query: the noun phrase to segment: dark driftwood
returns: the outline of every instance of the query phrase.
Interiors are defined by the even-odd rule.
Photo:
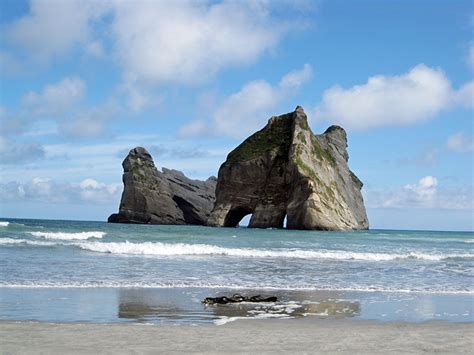
[[[201,303],[208,304],[225,304],[230,303],[251,302],[276,302],[278,298],[274,296],[268,297],[263,297],[259,295],[248,297],[243,296],[239,294],[234,294],[233,296],[229,297],[224,296],[212,298],[212,297],[205,298]]]

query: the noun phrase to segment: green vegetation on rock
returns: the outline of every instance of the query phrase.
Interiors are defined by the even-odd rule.
[[[313,150],[312,151],[313,153],[317,158],[319,161],[325,160],[330,163],[334,166],[336,165],[336,161],[334,157],[329,150],[330,149],[324,149],[319,142],[317,138],[313,135],[312,134],[311,138],[313,146]]]
[[[243,162],[255,159],[262,156],[267,153],[274,151],[276,156],[285,159],[287,159],[292,137],[292,122],[291,115],[283,115],[285,116],[274,117],[269,125],[263,129],[257,132],[248,138],[240,145],[228,155],[227,162],[228,164],[233,165],[239,162]]]
[[[299,132],[297,136],[298,139],[305,144],[307,143],[305,136],[303,132]]]

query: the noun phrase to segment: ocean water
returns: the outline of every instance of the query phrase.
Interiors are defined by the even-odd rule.
[[[474,276],[474,234],[467,232],[445,232],[377,230],[350,232],[337,232],[212,228],[206,227],[109,224],[98,222],[2,219],[0,223],[0,319],[23,319],[71,321],[94,321],[93,313],[103,321],[144,318],[153,321],[173,320],[179,323],[184,320],[222,322],[243,317],[286,317],[314,315],[324,316],[337,315],[380,318],[390,312],[390,319],[420,320],[442,319],[473,322]],[[278,294],[282,302],[272,305],[243,305],[206,309],[200,302],[204,297],[236,293]],[[70,310],[77,298],[91,298],[90,315],[79,316]],[[416,313],[415,308],[422,308],[431,303],[429,310]],[[114,305],[109,312],[104,304]],[[61,312],[53,309],[62,305]],[[60,298],[65,302],[51,302]]]

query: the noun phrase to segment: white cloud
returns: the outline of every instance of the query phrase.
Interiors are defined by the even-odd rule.
[[[467,108],[474,108],[474,81],[470,81],[461,86],[459,90],[455,93],[454,102],[457,105],[463,106]]]
[[[39,115],[46,114],[58,115],[66,112],[83,99],[86,89],[86,83],[80,78],[76,76],[71,77],[66,77],[56,83],[45,85],[41,92],[37,93],[32,91],[26,94],[22,99],[22,103],[24,107]]]
[[[426,202],[432,200],[437,191],[438,181],[435,177],[431,176],[426,176],[421,178],[418,183],[414,184],[408,184],[403,187],[408,192],[409,192],[415,201]]]
[[[103,44],[100,40],[93,40],[85,45],[85,49],[86,53],[94,57],[101,58],[105,56],[105,50]]]
[[[453,151],[462,153],[463,152],[467,152],[474,151],[474,139],[471,137],[467,137],[464,133],[460,132],[457,133],[452,135],[448,137],[447,142],[446,144],[448,149]]]
[[[99,182],[91,178],[87,178],[79,183],[79,193],[82,201],[97,202],[108,202],[116,200],[122,189],[122,183],[117,183],[107,184]]]
[[[440,186],[437,178],[432,176],[425,176],[415,183],[406,185],[402,187],[393,189],[385,189],[381,190],[364,187],[364,197],[367,208],[399,208],[403,209],[408,208],[442,209],[457,210],[474,210],[474,195],[473,186]]]
[[[86,138],[97,137],[103,134],[106,128],[106,124],[116,115],[121,112],[122,108],[115,100],[110,99],[101,104],[94,106],[83,108],[77,108],[64,118],[59,125],[59,131],[69,137]]]
[[[206,81],[225,67],[251,63],[273,48],[287,31],[302,27],[304,15],[311,11],[304,2],[289,4],[257,0],[239,1],[228,0],[220,1],[129,1],[111,0],[107,1],[53,0],[47,1],[31,0],[29,14],[8,25],[6,33],[13,46],[20,46],[30,54],[29,58],[37,58],[47,61],[53,58],[63,56],[77,49],[96,57],[104,56],[104,41],[110,42],[112,51],[121,66],[128,81],[150,81],[156,83],[193,83]],[[306,12],[298,12],[301,8]]]
[[[278,105],[286,100],[293,95],[298,88],[311,78],[312,74],[312,69],[309,64],[305,64],[300,70],[295,70],[283,76],[279,83],[274,86],[263,80],[258,80],[250,82],[243,86],[241,90],[226,97],[212,114],[212,123],[207,124],[202,121],[195,121],[182,127],[179,132],[183,136],[187,136],[205,133],[229,136],[236,138],[241,138],[258,129],[263,125],[274,112],[272,112]]]
[[[77,204],[93,202],[94,203],[109,203],[118,201],[121,195],[122,187],[122,183],[115,183],[105,184],[89,177],[78,183],[66,183],[55,181],[50,178],[42,178],[36,177],[24,183],[14,182],[4,183],[0,184],[0,201],[5,202],[14,202],[23,201],[47,203],[70,203]]]
[[[423,64],[419,64],[406,73],[398,76],[374,76],[369,78],[366,84],[358,85],[348,89],[337,86],[332,87],[324,92],[322,101],[316,109],[316,119],[327,120],[343,125],[348,128],[365,129],[379,126],[398,125],[407,125],[431,119],[442,111],[455,105],[471,106],[474,83],[467,83],[458,92],[453,89],[449,80],[442,70],[430,68]]]
[[[209,129],[208,124],[206,121],[202,120],[195,120],[179,128],[178,132],[178,136],[183,137],[205,136],[211,134],[212,132],[213,131]]]
[[[12,24],[8,29],[7,34],[11,41],[27,50],[30,53],[34,53],[34,58],[45,61],[49,60],[53,57],[65,55],[77,45],[83,45],[88,42],[92,34],[90,24],[101,16],[107,8],[105,2],[93,1],[67,0],[69,1],[55,0],[44,1],[38,0],[30,0],[30,13]]]
[[[313,9],[304,1],[290,3],[261,0],[235,1],[231,0],[215,1],[208,0],[200,1],[143,1],[135,2],[116,0],[65,1],[59,0],[31,0],[28,14],[5,26],[6,37],[9,41],[5,52],[0,53],[0,62],[9,64],[13,72],[20,68],[14,63],[22,63],[24,67],[30,66],[29,61],[39,59],[46,62],[72,54],[84,54],[99,58],[109,57],[122,71],[122,85],[117,88],[131,113],[137,113],[160,102],[160,97],[153,92],[162,85],[172,83],[193,85],[208,81],[224,68],[250,64],[273,49],[287,32],[304,27],[305,19]],[[24,99],[33,102],[42,100],[32,93]],[[25,49],[23,57],[16,51],[18,47]]]
[[[286,90],[297,89],[309,80],[313,74],[313,70],[310,64],[304,64],[303,68],[296,70],[291,71],[282,77],[279,84],[280,88]]]
[[[278,26],[271,19],[268,2],[259,1],[225,1],[216,3],[191,1],[152,1],[136,3],[132,2],[114,2],[115,15],[112,27],[116,43],[116,52],[127,77],[134,79],[163,83],[167,82],[192,83],[206,81],[224,67],[249,63],[254,61],[266,51],[274,46],[286,30],[284,22]]]
[[[59,132],[68,136],[84,138],[100,136],[105,130],[105,126],[112,116],[120,111],[121,107],[115,99],[110,98],[102,103],[94,106],[86,106],[84,102],[86,91],[86,83],[80,78],[76,76],[66,77],[56,83],[45,85],[40,92],[35,92],[31,91],[22,98],[22,108],[23,116],[28,116],[29,120],[36,119],[52,119],[56,121],[58,125]]]

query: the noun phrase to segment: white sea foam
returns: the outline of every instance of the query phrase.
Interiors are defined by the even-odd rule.
[[[5,221],[0,221],[0,227],[8,227],[10,223],[11,222]]]
[[[281,319],[289,319],[294,318],[287,314],[279,313],[261,313],[254,316],[246,316],[248,317],[240,316],[232,317],[222,316],[214,321],[215,326],[216,325],[223,325],[234,321],[241,320],[257,320],[274,318]]]
[[[41,237],[46,239],[61,240],[86,240],[92,238],[97,238],[99,239],[106,235],[106,232],[97,231],[79,232],[72,233],[60,232],[43,232],[37,231],[28,233],[36,237]]]
[[[116,254],[143,255],[169,256],[202,255],[217,255],[241,257],[274,258],[326,259],[345,260],[386,261],[405,259],[414,259],[432,261],[438,261],[446,259],[459,258],[474,258],[474,254],[435,254],[417,253],[413,252],[404,254],[374,253],[368,253],[354,252],[339,250],[312,250],[290,249],[262,249],[240,248],[226,248],[212,245],[202,244],[186,244],[182,243],[170,244],[158,242],[152,242],[134,243],[126,241],[122,243],[112,242],[107,243],[97,242],[83,242],[74,244],[82,249],[96,252]]]
[[[62,233],[38,232],[29,232],[33,235],[52,239],[64,240],[64,242],[55,242],[44,243],[27,240],[6,238],[0,238],[0,244],[23,244],[43,246],[60,245],[71,245],[81,249],[95,252],[122,255],[176,256],[203,256],[216,255],[249,258],[281,258],[314,259],[349,260],[372,261],[415,260],[436,261],[455,259],[474,259],[474,253],[456,254],[430,254],[413,252],[405,253],[382,253],[354,252],[337,250],[267,249],[237,248],[226,248],[213,245],[201,244],[195,244],[150,242],[134,243],[128,241],[122,242],[74,241],[78,239],[99,238],[106,233],[102,232]],[[66,243],[67,239],[72,241]]]
[[[424,294],[443,294],[474,295],[474,290],[437,288],[432,289],[416,288],[408,288],[404,289],[400,288],[374,287],[352,286],[354,287],[337,287],[325,285],[315,286],[298,286],[294,285],[284,286],[261,286],[260,284],[248,285],[239,283],[227,284],[212,284],[195,282],[187,283],[165,282],[154,282],[150,283],[142,281],[133,282],[119,281],[115,282],[111,281],[104,281],[60,282],[34,281],[19,283],[14,283],[0,280],[0,288],[83,288],[87,289],[92,288],[123,288],[164,289],[185,289],[189,288],[196,289],[239,290],[282,291],[321,291],[378,293],[411,294],[409,293]]]
[[[23,239],[4,238],[0,238],[0,245],[19,244],[29,245],[42,246],[51,246],[58,245],[58,243],[53,242],[39,241],[35,241]]]

